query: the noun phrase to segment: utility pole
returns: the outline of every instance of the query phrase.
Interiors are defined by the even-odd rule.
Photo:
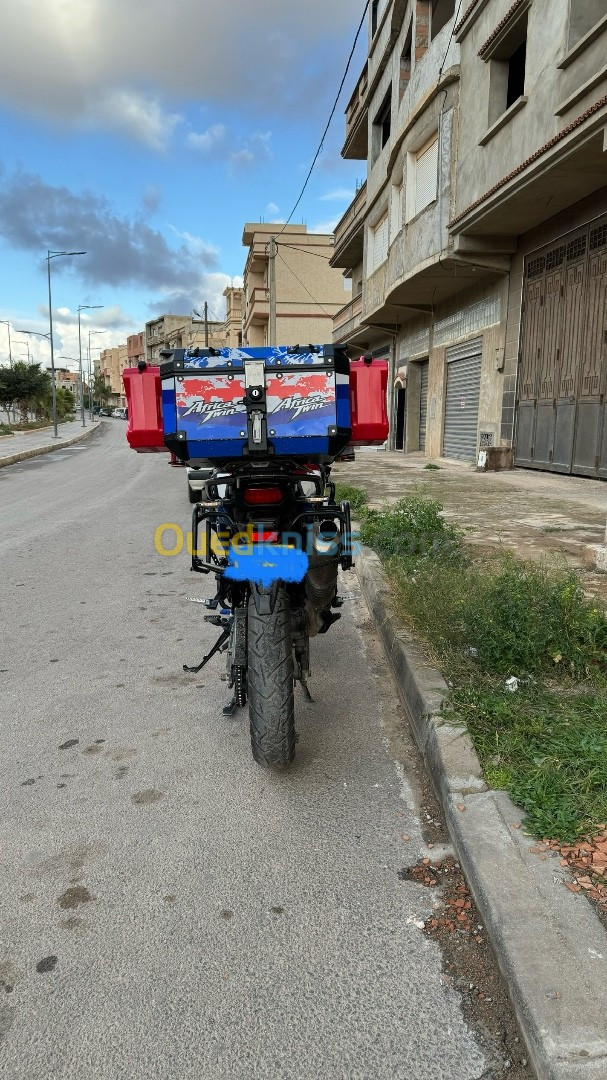
[[[277,346],[276,332],[276,265],[277,245],[275,236],[270,237],[269,252],[268,282],[269,288],[269,315],[268,338],[268,345],[273,346]]]
[[[209,338],[208,315],[208,304],[205,300],[204,309],[204,314],[205,336],[205,348],[209,348]]]

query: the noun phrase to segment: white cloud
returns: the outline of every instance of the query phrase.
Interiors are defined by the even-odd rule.
[[[309,232],[313,233],[332,234],[340,219],[339,217],[329,219],[309,226]]]
[[[352,190],[345,188],[340,188],[329,192],[319,197],[319,201],[327,202],[334,201],[343,201],[350,202],[354,198],[355,192]]]
[[[327,97],[327,56],[352,37],[358,14],[353,13],[351,0],[306,0],[305,4],[284,4],[283,0],[233,0],[229,3],[208,4],[195,0],[173,0],[169,11],[164,0],[148,0],[143,10],[137,0],[4,0],[2,11],[2,38],[11,46],[4,49],[0,74],[0,101],[64,125],[87,123],[135,137],[155,149],[163,149],[178,120],[174,102],[226,102],[287,117]],[[251,58],[267,58],[261,66]]]
[[[280,208],[273,202],[269,202],[265,209],[268,214],[274,216],[280,213]]]
[[[234,135],[222,124],[217,124],[200,133],[189,132],[186,141],[189,148],[205,156],[224,161],[236,169],[247,168],[272,157],[271,142],[272,136],[271,132],[254,132],[247,138],[239,138]]]
[[[82,119],[85,125],[103,128],[134,139],[147,145],[149,149],[163,153],[168,149],[174,129],[183,120],[179,114],[166,112],[156,98],[128,89],[117,88],[109,91],[90,103]]]
[[[204,154],[210,154],[216,151],[224,149],[227,139],[227,128],[222,124],[217,124],[212,126],[202,133],[190,132],[187,138],[187,143],[190,148]]]

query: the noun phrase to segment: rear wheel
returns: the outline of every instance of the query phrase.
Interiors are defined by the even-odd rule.
[[[248,600],[248,672],[247,685],[252,753],[254,758],[259,764],[279,769],[288,766],[294,757],[295,747],[294,704],[294,681],[292,647],[292,637],[289,596],[284,586],[279,586],[273,611],[259,615],[252,595]]]

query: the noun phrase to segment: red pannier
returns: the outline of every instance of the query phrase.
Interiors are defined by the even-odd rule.
[[[382,445],[388,437],[389,427],[387,407],[388,361],[367,357],[350,362],[350,393],[352,434],[351,445],[357,446],[366,445]]]
[[[130,447],[140,453],[168,452],[164,442],[162,414],[160,369],[156,366],[146,366],[140,370],[136,368],[125,368],[122,375],[127,399],[128,415],[127,438]]]

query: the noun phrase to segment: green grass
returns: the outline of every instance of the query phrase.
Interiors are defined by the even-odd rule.
[[[12,435],[12,431],[10,426],[4,423],[0,423],[0,436]]]
[[[363,511],[368,501],[366,493],[360,488],[348,484],[336,483],[336,493],[335,497],[338,504],[344,501],[349,501],[353,513]]]
[[[510,694],[497,686],[481,688],[478,684],[452,692],[447,713],[465,722],[483,766],[486,779],[490,786],[507,790],[514,801],[526,814],[526,827],[538,837],[547,837],[570,843],[580,836],[592,833],[598,824],[607,820],[607,691],[566,693],[535,685]]]
[[[440,471],[440,466],[437,465],[429,462],[423,468],[428,471]]]
[[[395,611],[413,629],[453,687],[444,709],[452,722],[466,723],[490,786],[506,790],[526,814],[527,827],[537,835],[570,842],[607,820],[607,613],[600,602],[586,599],[578,576],[572,571],[525,563],[511,554],[491,559],[471,559],[466,553],[461,531],[443,520],[441,504],[416,493],[383,511],[363,510],[361,517],[362,540],[381,555],[392,587]],[[518,691],[508,692],[505,681],[512,675],[520,680]]]

